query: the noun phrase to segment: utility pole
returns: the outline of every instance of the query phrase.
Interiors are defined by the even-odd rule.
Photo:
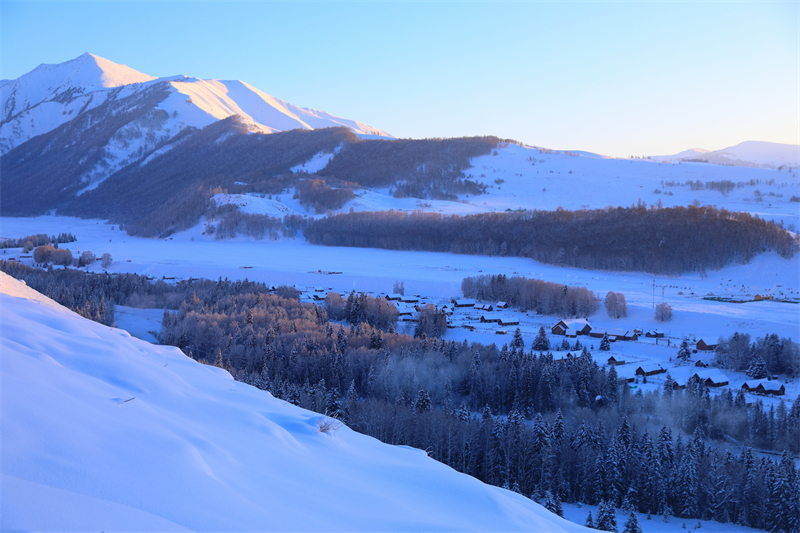
[[[653,308],[655,308],[655,278],[653,281]]]

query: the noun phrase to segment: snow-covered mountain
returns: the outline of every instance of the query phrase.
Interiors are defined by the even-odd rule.
[[[239,114],[252,130],[267,133],[298,128],[310,129],[337,126],[346,126],[358,134],[392,137],[388,133],[354,120],[346,119],[308,108],[301,108],[265,93],[242,81],[203,80],[184,76],[157,78],[100,57],[86,53],[73,60],[54,65],[42,65],[15,80],[3,80],[0,86],[0,156],[36,136],[48,132],[80,117],[86,112],[110,100],[117,100],[157,84],[163,84],[171,94],[157,104],[156,109],[166,112],[170,120],[161,129],[159,137],[173,137],[186,127],[202,128],[218,120]],[[131,153],[120,154],[119,146],[104,146],[110,160],[119,161],[130,158]]]
[[[796,145],[757,141],[747,141],[721,150],[711,151],[698,148],[688,150],[669,156],[651,156],[652,160],[673,162],[690,160],[732,166],[740,166],[756,168],[765,168],[776,169],[782,167],[790,167],[795,168],[800,166],[800,145]]]
[[[319,429],[326,418],[278,400],[267,393],[234,381],[226,371],[197,363],[175,348],[150,345],[123,332],[84,319],[0,272],[2,380],[0,430],[3,438],[0,522],[4,530],[253,531],[501,531],[580,532],[587,529],[557,517],[521,495],[484,484],[430,459],[423,451],[384,444],[342,426],[326,432]]]

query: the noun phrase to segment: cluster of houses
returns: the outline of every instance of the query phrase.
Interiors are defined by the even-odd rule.
[[[471,318],[487,324],[496,324],[500,326],[518,326],[520,322],[516,316],[502,313],[502,310],[509,309],[509,303],[502,301],[494,303],[479,303],[472,299],[455,299],[451,302],[454,309],[460,309],[471,312]],[[505,331],[498,331],[498,333],[505,333]]]
[[[552,334],[574,338],[580,335],[586,335],[590,337],[601,339],[608,334],[609,341],[613,342],[618,341],[623,341],[638,340],[640,332],[633,330],[625,330],[618,328],[607,328],[603,327],[593,328],[585,318],[576,318],[572,319],[562,319],[551,328]]]

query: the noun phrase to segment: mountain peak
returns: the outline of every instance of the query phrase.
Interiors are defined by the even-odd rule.
[[[79,84],[89,90],[117,87],[134,83],[139,83],[153,80],[155,77],[142,73],[123,64],[119,64],[99,56],[87,52],[74,59],[58,65],[42,65],[33,72],[43,67],[55,67],[67,75],[68,81],[75,85]]]

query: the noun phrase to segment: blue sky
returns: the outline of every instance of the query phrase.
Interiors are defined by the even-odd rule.
[[[749,139],[800,144],[800,11],[797,2],[316,2],[1,2],[2,78],[13,79],[43,63],[59,63],[89,52],[155,76],[182,74],[204,78],[241,79],[278,98],[361,121],[401,137],[446,137],[490,134],[557,149],[581,149],[619,156],[668,154],[694,147],[720,149]]]

